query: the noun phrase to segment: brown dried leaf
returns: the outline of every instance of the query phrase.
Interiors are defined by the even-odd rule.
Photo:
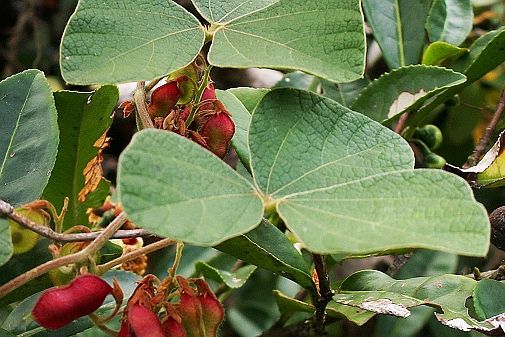
[[[83,174],[85,178],[85,182],[83,187],[80,191],[78,195],[79,202],[85,202],[89,194],[93,192],[97,188],[99,184],[102,179],[103,173],[101,164],[103,160],[103,150],[109,146],[110,137],[106,137],[108,130],[108,128],[97,140],[92,146],[99,149],[97,155],[90,160],[85,167],[83,171]]]

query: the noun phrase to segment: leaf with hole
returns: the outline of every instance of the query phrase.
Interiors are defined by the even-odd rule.
[[[170,1],[122,0],[111,2],[104,2],[100,0],[81,0],[69,21],[63,35],[60,53],[60,65],[63,78],[70,84],[105,84],[149,79],[170,73],[188,64],[196,57],[203,45],[204,38],[203,28],[195,17],[180,6]]]
[[[312,93],[291,89],[278,89],[266,94],[253,114],[249,137],[253,174],[257,187],[268,201],[266,207],[274,207],[287,226],[310,251],[321,253],[347,253],[362,254],[388,249],[421,247],[468,255],[485,255],[489,245],[489,222],[484,208],[474,200],[470,187],[460,178],[446,172],[435,170],[413,170],[413,155],[407,143],[397,134],[364,116],[341,106],[335,102]]]
[[[51,89],[42,72],[37,70],[28,70],[4,79],[0,84],[0,199],[17,206],[27,203],[39,198],[48,181],[55,163],[58,145],[58,134],[57,115]]]
[[[156,234],[198,245],[211,246],[249,231],[260,223],[263,211],[262,201],[252,185],[217,157],[199,145],[174,133],[157,130],[143,130],[135,135],[131,143],[121,155],[119,162],[117,196],[132,221],[138,225]]]

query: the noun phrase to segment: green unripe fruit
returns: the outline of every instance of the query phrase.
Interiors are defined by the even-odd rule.
[[[459,95],[455,94],[457,95],[455,95],[445,102],[445,105],[449,107],[452,107],[460,105],[460,100]]]
[[[434,150],[438,148],[442,144],[443,138],[442,132],[440,130],[437,126],[430,124],[415,129],[413,138],[419,139],[429,147],[429,149]]]
[[[11,220],[8,220],[11,234],[11,238],[13,245],[13,254],[20,254],[25,253],[29,251],[34,248],[37,243],[39,236],[38,234],[26,228]],[[38,224],[43,225],[45,224],[47,220],[42,213],[36,210],[25,208],[15,209],[17,213],[29,219]]]
[[[440,169],[446,164],[446,160],[442,157],[434,153],[430,153],[430,154],[424,157],[424,159],[423,163],[426,168]]]

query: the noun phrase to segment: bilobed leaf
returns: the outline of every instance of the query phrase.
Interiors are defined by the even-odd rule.
[[[249,151],[247,143],[248,131],[250,120],[250,114],[249,112],[238,98],[228,91],[216,90],[216,97],[224,104],[226,108],[231,114],[232,119],[235,124],[235,133],[232,139],[231,144],[235,149],[242,163],[249,169]]]
[[[249,67],[263,67],[285,69],[296,69],[331,80],[346,82],[360,78],[363,74],[365,45],[364,40],[363,19],[359,2],[354,0],[322,1],[289,0],[271,1],[245,1],[244,6],[239,9],[240,16],[236,16],[228,7],[204,0],[197,0],[195,3],[215,27],[213,41],[208,58],[211,64],[222,67],[244,68]],[[228,16],[225,21],[213,21],[209,14],[219,7],[230,10],[226,13],[220,9],[218,17]],[[239,1],[231,1],[233,5]],[[251,11],[244,11],[250,7]]]
[[[439,307],[443,313],[435,313],[436,318],[442,323],[456,329],[466,331],[475,330],[485,332],[500,329],[500,316],[494,316],[486,320],[479,321],[471,317],[466,306],[467,300],[472,294],[478,282],[468,277],[450,274],[430,277],[420,277],[403,280],[395,280],[378,271],[368,270],[355,273],[348,277],[342,284],[338,293],[332,298],[339,303],[354,306],[374,312],[406,317],[410,315],[409,307],[423,304]]]
[[[125,0],[109,2],[98,0],[81,0],[67,25],[62,39],[60,64],[63,78],[69,83],[78,84],[111,83],[144,80],[167,74],[188,64],[195,58],[203,45],[204,37],[203,29],[196,18],[174,2],[167,1]]]
[[[473,302],[475,311],[480,319],[484,320],[505,313],[505,304],[503,300],[505,293],[505,283],[502,281],[498,281],[490,279],[481,279],[476,285],[473,292]]]
[[[252,185],[217,157],[199,145],[174,133],[157,130],[143,130],[135,135],[130,144],[121,155],[118,168],[118,199],[134,223],[157,234],[203,246],[212,246],[232,237],[248,232],[260,223],[263,211],[262,201]]]
[[[460,178],[446,172],[435,170],[413,170],[413,155],[407,143],[397,134],[366,117],[341,106],[335,102],[312,93],[289,89],[278,89],[266,94],[252,116],[249,139],[253,177],[265,200],[270,200],[268,207],[275,207],[287,226],[310,251],[321,253],[350,253],[361,254],[389,249],[422,247],[469,255],[485,255],[489,245],[489,225],[485,209],[473,199],[470,187]]]
[[[9,229],[9,225],[8,221],[4,218],[0,218],[0,266],[4,265],[11,257],[13,253],[13,248],[10,231]]]
[[[423,55],[422,64],[427,65],[439,65],[447,59],[449,58],[456,57],[463,55],[470,51],[466,48],[461,48],[443,41],[435,41],[428,46],[425,51]]]
[[[117,86],[104,86],[94,92],[85,92],[63,91],[54,93],[62,142],[60,142],[56,163],[50,180],[43,194],[44,198],[52,202],[57,209],[61,209],[65,197],[69,197],[69,204],[63,226],[66,230],[75,225],[84,225],[88,223],[86,210],[100,205],[109,193],[109,187],[110,183],[101,178],[101,150],[95,144],[104,138],[106,133],[112,122],[111,116],[119,96]],[[86,170],[93,162],[98,162],[90,177],[95,180],[95,188],[93,191],[86,183],[85,176]],[[83,190],[87,193],[84,201],[80,200]]]
[[[404,0],[364,0],[363,4],[368,21],[372,28],[374,36],[380,47],[387,63],[391,69],[419,62],[424,44],[425,33],[424,32],[425,21],[431,4],[431,0],[422,0],[418,1]]]
[[[210,265],[204,262],[197,262],[195,267],[197,274],[203,275],[206,278],[211,279],[218,282],[223,283],[230,288],[239,288],[245,284],[250,276],[255,270],[257,267],[253,265],[248,265],[240,268],[234,272],[230,272],[225,270],[221,270]]]
[[[358,111],[375,120],[380,122],[394,117],[408,110],[414,110],[422,106],[425,101],[449,87],[463,83],[467,78],[463,75],[442,67],[416,65],[396,69],[389,73],[383,75],[374,81],[363,90],[354,102],[351,107],[354,111]]]
[[[215,248],[249,263],[281,275],[294,281],[304,287],[310,289],[314,286],[310,275],[310,271],[303,258],[286,236],[274,226],[264,219],[261,224],[253,230],[245,234],[226,241],[215,247]]]
[[[15,206],[30,202],[40,197],[48,181],[55,162],[58,144],[58,134],[57,115],[51,89],[42,72],[37,70],[28,70],[12,76],[0,82],[0,199],[10,203]]]
[[[278,2],[280,0],[238,0],[218,1],[196,0],[192,0],[198,10],[207,21],[213,23],[222,24],[233,21],[240,17],[248,15],[252,13],[266,8]]]
[[[471,0],[434,0],[428,15],[426,23],[426,30],[431,41],[444,41],[456,45],[460,45],[466,38],[472,29],[473,13]]]

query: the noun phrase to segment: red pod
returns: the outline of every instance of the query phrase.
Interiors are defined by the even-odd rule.
[[[197,286],[199,294],[196,298],[200,301],[202,308],[202,317],[206,332],[206,336],[217,336],[217,332],[218,328],[222,321],[224,317],[224,310],[221,304],[215,295],[211,290],[206,282],[202,279],[196,279],[195,283]]]
[[[210,117],[202,127],[199,134],[204,138],[211,152],[217,155],[218,157],[223,158],[227,152],[228,146],[235,132],[235,124],[229,115],[225,112],[221,112]]]
[[[52,288],[44,292],[40,297],[32,310],[32,314],[36,322],[45,328],[51,330],[58,329],[83,316],[90,314],[96,310],[101,306],[107,295],[111,294],[113,289],[109,284],[97,276],[90,274],[80,275],[69,284],[65,286]]]
[[[166,117],[169,113],[171,109],[175,106],[180,96],[180,92],[178,86],[178,82],[175,80],[162,85],[154,90],[151,95],[151,101],[148,105],[148,111],[151,118],[160,117]]]
[[[133,336],[140,337],[163,337],[165,336],[162,328],[161,323],[157,315],[146,307],[139,304],[135,304],[128,309],[127,319],[129,326],[129,330],[133,332]]]
[[[163,328],[165,335],[165,337],[187,337],[187,335],[183,325],[173,317],[168,317],[163,324]]]
[[[187,280],[180,276],[176,276],[181,289],[180,302],[178,312],[182,320],[182,323],[188,336],[189,337],[201,337],[205,336],[205,332],[202,324],[202,309],[201,304],[197,298],[197,294],[195,292],[190,286]]]

